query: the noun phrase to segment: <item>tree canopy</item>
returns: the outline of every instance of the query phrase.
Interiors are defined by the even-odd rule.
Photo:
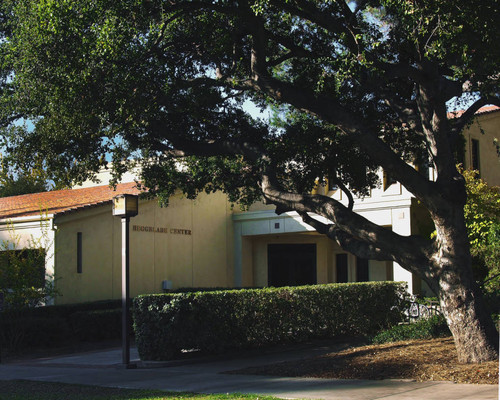
[[[498,298],[500,294],[500,188],[489,185],[477,176],[479,172],[470,170],[462,171],[466,181],[467,202],[464,208],[465,217],[471,248],[473,259],[473,265],[475,278],[481,285],[484,291],[490,293]]]
[[[248,204],[260,198],[277,206],[277,212],[295,210],[318,231],[360,257],[395,261],[423,279],[438,293],[462,360],[483,360],[497,356],[498,339],[490,320],[482,314],[479,298],[475,295],[463,212],[466,196],[464,181],[455,166],[454,154],[461,132],[482,105],[499,104],[500,50],[498,43],[499,1],[383,0],[349,2],[338,0],[123,0],[21,0],[3,2],[5,40],[1,44],[4,69],[2,84],[10,89],[2,98],[2,118],[7,147],[21,166],[41,161],[58,180],[80,181],[99,169],[111,153],[117,175],[127,168],[127,160],[137,157],[143,165],[143,182],[164,201],[179,188],[191,198],[201,191],[224,190],[232,201]],[[400,182],[428,209],[436,227],[436,240],[412,236],[404,238],[353,213],[351,200],[347,207],[329,197],[309,194],[316,178],[336,185],[352,200],[355,193],[361,195],[378,183],[375,172],[380,167]],[[447,102],[465,96],[471,101],[465,112],[454,119],[447,115]],[[253,119],[244,108],[247,101],[274,110],[270,120]],[[435,182],[420,174],[411,164],[429,163],[438,174]],[[33,122],[33,130],[7,123],[20,115]],[[480,345],[469,346],[474,337],[489,338]],[[332,221],[326,225],[314,218],[314,213]]]
[[[31,162],[37,155],[45,160],[49,170],[67,180],[81,180],[101,166],[109,152],[116,162],[135,154],[150,160],[152,181],[162,188],[172,182],[186,186],[185,174],[172,171],[172,161],[180,147],[186,155],[203,153],[218,157],[213,163],[191,161],[197,179],[189,179],[191,191],[207,188],[207,182],[236,194],[235,187],[254,187],[259,175],[253,166],[264,150],[278,172],[293,173],[287,184],[296,191],[307,192],[316,177],[334,177],[360,191],[376,182],[373,176],[366,180],[365,167],[393,169],[395,178],[415,174],[405,162],[427,158],[427,142],[421,120],[430,120],[432,115],[420,115],[426,110],[417,110],[415,82],[427,82],[440,92],[433,96],[434,108],[439,105],[440,122],[453,139],[478,107],[496,99],[499,50],[495,43],[498,2],[465,2],[451,6],[443,1],[404,2],[394,1],[346,3],[337,1],[202,1],[198,2],[130,1],[117,2],[101,1],[20,1],[15,7],[11,52],[6,60],[16,71],[15,91],[11,104],[35,121],[35,131],[12,135],[9,143],[18,150],[19,162]],[[451,123],[446,117],[445,101],[465,93],[484,93],[465,117]],[[245,100],[275,107],[280,125],[252,120],[242,106]],[[247,144],[245,161],[239,159],[241,143]],[[240,196],[249,196],[249,190],[239,191]],[[209,141],[212,148],[198,149]],[[443,157],[434,150],[436,161]],[[426,190],[422,181],[418,191]],[[443,176],[445,167],[438,165]]]
[[[48,183],[45,178],[46,174],[43,170],[32,169],[31,171],[17,172],[10,167],[7,160],[0,155],[0,197],[4,197],[20,195],[47,191],[48,187]]]

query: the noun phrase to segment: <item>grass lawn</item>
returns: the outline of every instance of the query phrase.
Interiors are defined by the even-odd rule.
[[[156,390],[137,390],[77,385],[57,383],[26,381],[4,381],[0,380],[0,400],[112,400],[175,400],[179,399],[206,400],[274,400],[277,398],[267,396],[245,395],[234,394],[226,395],[209,395],[189,393],[168,392],[164,392]]]

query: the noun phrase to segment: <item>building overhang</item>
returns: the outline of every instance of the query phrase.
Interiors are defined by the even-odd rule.
[[[39,228],[42,224],[48,224],[52,225],[54,216],[54,214],[42,214],[40,215],[34,215],[19,217],[0,219],[0,231],[12,230],[25,229]]]

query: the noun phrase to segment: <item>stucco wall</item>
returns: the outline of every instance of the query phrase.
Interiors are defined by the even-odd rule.
[[[472,163],[471,144],[471,139],[479,140],[479,154],[481,178],[485,180],[489,185],[500,186],[500,155],[498,154],[500,143],[500,115],[500,111],[493,112],[480,115],[476,118],[469,128],[464,131],[463,135],[465,139],[465,163],[467,168],[471,167]]]
[[[210,286],[227,287],[232,285],[232,238],[230,208],[225,195],[219,193],[211,196],[203,195],[193,201],[177,196],[171,199],[169,207],[161,208],[156,201],[140,201],[139,215],[130,219],[130,295],[134,296],[144,293],[162,293],[162,281],[170,280],[174,288],[185,287]],[[56,243],[57,286],[63,296],[56,300],[59,304],[121,297],[121,219],[112,216],[110,204],[63,215],[56,219],[58,233]],[[83,266],[82,273],[77,273],[77,232],[82,232]]]

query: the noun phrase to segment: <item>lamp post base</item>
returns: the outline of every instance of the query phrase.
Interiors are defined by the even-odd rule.
[[[138,367],[139,366],[135,363],[129,363],[125,364],[123,363],[119,365],[118,364],[117,369],[137,369]]]

